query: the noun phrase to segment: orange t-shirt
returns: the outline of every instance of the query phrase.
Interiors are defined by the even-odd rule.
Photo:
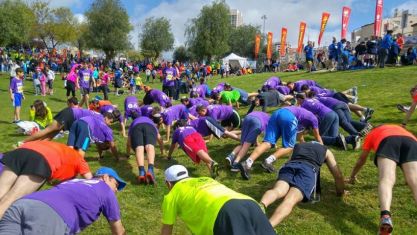
[[[385,138],[393,136],[401,136],[410,137],[417,141],[416,137],[414,135],[403,128],[397,125],[392,125],[386,124],[373,129],[366,137],[362,148],[365,151],[371,151],[376,152],[380,144]]]
[[[112,103],[108,100],[99,100],[98,103],[98,107],[96,107],[92,104],[90,104],[88,109],[96,112],[100,112],[100,108],[107,105],[112,105]]]
[[[43,156],[48,163],[51,171],[51,176],[49,180],[55,180],[64,181],[73,178],[79,174],[85,174],[90,172],[90,168],[84,158],[75,150],[71,148],[64,144],[50,141],[31,141],[23,144],[20,148],[29,149],[34,151],[38,153]]]

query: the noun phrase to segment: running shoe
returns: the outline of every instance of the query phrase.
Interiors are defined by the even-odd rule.
[[[369,123],[367,123],[367,124],[364,129],[363,129],[359,132],[359,136],[364,137],[373,129],[373,126]]]
[[[147,180],[145,175],[141,175],[137,177],[137,180],[139,184],[147,184]]]
[[[402,111],[403,112],[408,112],[410,108],[409,106],[405,106],[400,104],[396,104],[398,105],[396,106],[398,110]]]
[[[275,172],[275,169],[272,163],[267,163],[265,159],[261,164],[262,168],[266,170],[268,173],[272,173]]]
[[[352,87],[352,94],[353,96],[357,96],[358,95],[358,91],[356,90],[358,90],[357,86],[353,86],[355,87]]]
[[[250,169],[247,165],[246,162],[241,162],[243,163],[238,163],[238,166],[240,170],[240,173],[242,177],[243,178],[247,180],[249,180],[251,178],[250,173]]]
[[[240,170],[238,165],[240,164],[238,163],[233,163],[230,170],[232,172],[239,172]]]
[[[385,215],[381,217],[380,221],[379,234],[382,235],[390,235],[393,230],[393,225],[391,217],[389,215]]]
[[[210,167],[210,174],[213,179],[214,179],[219,175],[218,170],[219,166],[217,162],[213,161],[212,160]]]
[[[343,149],[346,151],[348,150],[347,143],[345,137],[344,138],[343,134],[339,134],[339,136],[338,136],[340,141],[340,145],[341,144]]]
[[[155,177],[153,172],[148,171],[146,174],[146,179],[147,183],[152,185],[156,185],[156,182]]]
[[[230,167],[231,165],[232,167],[235,158],[232,154],[229,154],[225,159]]]
[[[359,150],[361,145],[361,138],[358,134],[356,137],[355,135],[355,139],[354,142],[352,144],[354,150]]]
[[[370,108],[366,108],[366,110],[364,114],[365,118],[365,122],[369,121],[372,117],[372,115],[374,112],[374,110]]]
[[[356,96],[355,95],[352,99],[352,103],[355,104],[359,103],[358,102],[358,97]]]

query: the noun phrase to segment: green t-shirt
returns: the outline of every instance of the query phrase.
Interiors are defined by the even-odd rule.
[[[221,102],[224,104],[228,104],[229,102],[233,104],[234,103],[238,102],[240,98],[240,94],[239,91],[235,90],[231,90],[233,91],[222,91],[220,95],[221,97]]]
[[[174,225],[177,216],[183,220],[191,232],[196,235],[212,235],[215,221],[220,210],[226,202],[232,199],[246,199],[253,200],[251,197],[238,193],[230,189],[211,178],[205,177],[198,178],[188,178],[176,183],[169,193],[164,198],[162,209],[162,223],[168,225]]]

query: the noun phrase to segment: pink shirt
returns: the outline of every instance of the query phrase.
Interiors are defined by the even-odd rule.
[[[101,85],[107,85],[109,81],[109,76],[106,72],[101,79]]]

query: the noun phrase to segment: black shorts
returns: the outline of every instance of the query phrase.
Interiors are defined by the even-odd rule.
[[[49,89],[53,89],[53,81],[55,80],[48,80],[47,83]]]
[[[259,205],[255,201],[247,199],[231,199],[224,204],[220,210],[217,216],[213,229],[213,235],[221,235],[225,234],[230,235],[253,234],[272,235],[276,234],[273,228],[269,222],[267,217],[262,211]]]
[[[175,93],[175,86],[164,86],[163,92],[169,97],[173,97]]]
[[[88,95],[90,92],[90,88],[81,88],[81,90],[80,91],[83,96]]]
[[[225,129],[214,119],[210,117],[206,117],[206,118],[205,122],[211,133],[212,134],[217,138],[219,139],[220,138],[224,135]]]
[[[67,144],[69,146],[71,146],[78,150],[79,149],[86,151],[88,148],[90,144],[91,139],[90,134],[90,130],[88,125],[89,124],[82,120],[78,120],[73,123],[73,124],[70,129],[70,132],[68,137]]]
[[[348,97],[344,94],[340,92],[338,92],[334,94],[333,97],[334,98],[347,104],[351,102],[350,101]]]
[[[48,180],[51,176],[51,170],[48,163],[44,157],[35,151],[29,149],[19,148],[12,151],[5,153],[3,157],[0,162],[6,166],[17,175],[34,175],[42,177]]]
[[[134,151],[138,146],[154,145],[155,146],[156,145],[157,137],[158,134],[154,126],[150,124],[146,123],[140,123],[136,125],[135,125],[132,130],[129,134],[131,141],[131,146]]]
[[[306,58],[306,62],[310,62],[308,61],[313,62],[313,58]]]
[[[225,127],[232,126],[234,128],[239,128],[241,123],[241,121],[240,116],[236,110],[233,110],[233,112],[232,116],[228,119],[222,121],[221,124],[221,125]]]
[[[62,110],[59,113],[54,116],[54,120],[56,120],[59,124],[63,126],[63,130],[70,130],[71,127],[75,120],[74,115],[74,114],[71,108],[66,108]]]
[[[376,152],[376,156],[374,160],[375,165],[377,165],[377,157],[391,159],[397,163],[397,165],[401,165],[405,163],[413,161],[417,161],[417,141],[410,137],[404,136],[391,136],[382,140]]]

